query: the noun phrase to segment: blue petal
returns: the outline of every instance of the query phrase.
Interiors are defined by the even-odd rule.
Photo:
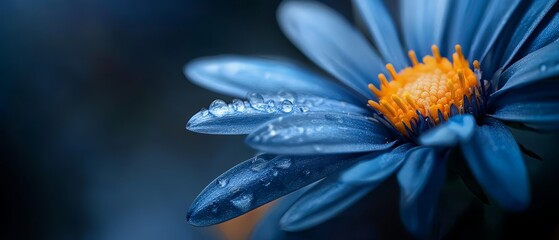
[[[527,173],[520,150],[513,136],[506,126],[496,120],[488,118],[484,123],[486,124],[477,128],[471,141],[462,143],[462,150],[466,160],[471,169],[473,174],[484,189],[501,206],[509,210],[523,210],[529,205],[530,199],[530,193]]]
[[[382,154],[379,156],[372,159],[360,162],[350,167],[349,169],[345,170],[341,176],[340,180],[347,183],[360,184],[366,184],[376,186],[382,182],[401,166],[405,158],[406,153],[412,148],[413,144],[408,143],[399,146],[393,150]]]
[[[521,59],[512,65],[503,72],[500,77],[499,82],[500,89],[491,95],[492,98],[498,97],[499,95],[504,93],[510,89],[515,89],[555,76],[559,75],[559,42],[555,42],[534,52]]]
[[[284,214],[302,195],[308,191],[308,189],[314,184],[311,184],[288,195],[279,200],[277,204],[276,204],[268,211],[266,213],[256,226],[249,239],[258,240],[282,240],[287,239],[287,233],[281,230],[279,224],[281,218]]]
[[[399,38],[397,29],[386,7],[382,1],[371,1],[353,0],[354,4],[356,5],[359,12],[364,19],[367,25],[376,46],[379,50],[386,62],[392,63],[396,69],[402,69],[408,66],[409,64],[403,50],[401,42]]]
[[[432,172],[436,165],[436,155],[434,149],[429,147],[417,147],[407,152],[405,159],[405,163],[400,170],[397,175],[398,180],[401,187],[402,198],[407,200],[405,202],[413,202],[423,190]]]
[[[196,132],[210,134],[247,134],[252,132],[259,126],[266,122],[279,117],[309,112],[333,112],[364,115],[369,114],[368,110],[345,102],[308,95],[281,92],[276,95],[269,95],[249,94],[249,101],[243,101],[235,98],[232,103],[228,104],[220,100],[216,100],[210,106],[210,110],[203,109],[192,117],[187,124],[187,129]]]
[[[306,193],[285,213],[280,222],[282,229],[289,231],[298,231],[310,228],[323,222],[333,217],[344,210],[363,197],[373,189],[376,185],[357,185],[338,181],[337,176],[327,179],[314,186]]]
[[[559,5],[556,4],[548,13],[538,26],[519,52],[516,58],[522,57],[558,40],[559,38]]]
[[[443,0],[429,1],[431,0],[405,0],[401,2],[401,18],[403,33],[408,49],[415,50],[418,56],[423,56],[430,53],[430,48],[433,44],[440,45],[442,38],[446,22],[447,11],[449,6],[449,1]]]
[[[476,124],[476,120],[472,115],[468,114],[459,115],[452,117],[446,122],[420,135],[419,140],[422,145],[440,147],[450,147],[455,146],[458,142],[468,141],[471,137],[475,128]]]
[[[494,98],[492,104],[496,111],[491,114],[492,117],[507,121],[520,122],[534,129],[542,131],[559,131],[559,82],[555,79],[549,79],[544,81],[540,81],[536,84],[529,85],[518,89],[508,91],[504,94],[500,94],[499,98]]]
[[[402,188],[402,192],[400,196],[400,213],[402,221],[407,230],[417,237],[427,237],[432,233],[437,211],[439,195],[444,182],[446,171],[446,158],[438,159],[432,150],[423,150],[426,148],[419,148],[414,156],[410,155],[410,159],[406,159],[406,163],[400,172],[404,171],[409,173],[398,174],[398,179]],[[405,169],[407,165],[412,165],[409,170]],[[417,180],[420,183],[412,183]],[[416,161],[420,163],[412,163]]]
[[[292,115],[270,121],[257,129],[247,137],[246,141],[251,147],[264,152],[283,154],[294,154],[298,155],[315,154],[348,153],[357,152],[376,151],[386,149],[392,146],[396,142],[392,138],[388,129],[374,120],[368,117],[334,113],[306,113],[302,114]]]
[[[482,60],[482,64],[486,55],[493,46],[502,30],[507,23],[521,1],[519,0],[509,1],[489,1],[481,22],[477,29],[482,29],[482,31],[477,31],[472,42],[472,46],[468,55],[468,59],[475,59]]]
[[[238,97],[244,97],[250,92],[258,92],[263,93],[276,92],[280,90],[284,90],[315,95],[333,99],[357,102],[355,96],[336,84],[308,70],[294,64],[286,62],[268,59],[230,55],[224,55],[222,56],[207,57],[194,60],[185,66],[184,71],[187,76],[195,83],[201,86],[220,93]]]
[[[441,55],[448,56],[455,51],[455,45],[460,44],[464,53],[468,54],[470,51],[471,42],[479,29],[479,22],[483,19],[483,15],[488,4],[487,1],[477,0],[462,0],[458,1],[448,1],[449,3],[447,15],[447,23],[443,37],[441,49]],[[463,20],[467,18],[467,22]]]
[[[187,221],[191,224],[197,226],[207,226],[223,222],[243,214],[273,200],[303,187],[345,167],[357,161],[357,155],[336,155],[299,157],[295,156],[280,156],[264,154],[252,158],[234,167],[220,176],[206,187],[194,201],[187,215]]]
[[[308,57],[317,64],[353,89],[369,99],[375,98],[367,88],[369,82],[379,86],[376,74],[384,71],[382,62],[370,46],[363,35],[354,28],[340,15],[322,4],[311,2],[298,2],[293,1],[284,3],[279,7],[278,18],[280,26],[288,38]]]
[[[507,39],[507,47],[502,58],[501,64],[497,66],[507,66],[524,43],[529,37],[536,28],[540,22],[548,12],[553,6],[557,0],[538,0],[540,1],[525,2],[531,4],[523,12],[524,14],[518,25],[514,27],[514,32],[512,35],[512,37]]]

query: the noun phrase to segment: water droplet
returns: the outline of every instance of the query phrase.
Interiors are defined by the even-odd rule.
[[[240,191],[240,188],[236,187],[234,187],[230,189],[231,193],[236,193]]]
[[[266,110],[268,113],[272,113],[276,111],[277,109],[276,110],[276,105],[274,101],[272,100],[268,100],[266,103],[266,107],[265,105]]]
[[[293,104],[292,102],[288,100],[284,100],[281,104],[281,110],[282,112],[287,113],[291,112],[293,109]]]
[[[275,177],[277,177],[279,173],[278,171],[274,169],[273,171],[272,169],[272,175]]]
[[[218,212],[218,206],[216,204],[212,204],[211,211],[213,214],[217,214]]]
[[[239,112],[243,112],[245,108],[244,102],[243,101],[238,99],[234,99],[231,104],[233,109],[234,110]]]
[[[291,166],[292,162],[291,158],[287,157],[280,159],[275,162],[276,167],[283,169],[287,169]]]
[[[219,187],[223,188],[223,187],[227,186],[228,182],[228,179],[224,179],[226,178],[222,179],[219,179],[218,182]]]
[[[250,93],[247,97],[252,108],[256,109],[257,110],[265,110],[265,105],[263,97],[260,94],[256,93]]]
[[[256,157],[256,158],[252,160],[251,170],[258,172],[263,170],[264,169],[268,166],[268,161],[262,158]]]
[[[220,117],[226,114],[229,110],[228,106],[223,100],[217,99],[218,100],[214,100],[210,105],[209,109],[210,113],[218,117]]]
[[[200,110],[200,111],[203,117],[204,117],[208,116],[209,112],[207,109],[203,108]]]
[[[540,65],[539,70],[543,72],[547,70],[547,66],[545,64],[541,64],[543,65]]]
[[[280,98],[280,101],[282,101],[286,100],[294,103],[296,94],[288,91],[281,91],[277,93]]]
[[[304,113],[309,111],[309,107],[305,106],[302,106],[298,109],[300,109],[300,111]]]
[[[229,201],[234,205],[232,206],[234,206],[243,211],[247,211],[250,209],[253,198],[252,194],[244,194],[240,196]]]

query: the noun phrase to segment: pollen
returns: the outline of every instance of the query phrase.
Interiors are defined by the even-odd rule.
[[[437,45],[432,45],[432,56],[428,55],[419,62],[414,51],[409,51],[408,55],[412,65],[397,72],[392,64],[387,64],[386,68],[389,74],[390,80],[383,74],[377,75],[380,82],[379,88],[372,84],[367,87],[377,96],[378,101],[368,100],[369,106],[381,113],[400,132],[408,136],[406,128],[410,129],[413,122],[419,121],[420,116],[428,117],[435,125],[450,118],[451,107],[456,107],[462,113],[468,99],[477,93],[479,65],[479,61],[474,61],[472,70],[468,61],[464,56],[460,45],[455,45],[455,51],[452,55],[452,61],[441,56]]]

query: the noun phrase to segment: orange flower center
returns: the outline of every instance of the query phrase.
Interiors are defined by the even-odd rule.
[[[418,121],[418,112],[424,116],[430,117],[434,124],[441,123],[442,118],[447,121],[453,105],[463,113],[465,97],[467,101],[472,94],[479,96],[478,89],[478,78],[463,55],[460,45],[455,46],[456,52],[452,54],[452,62],[445,57],[441,57],[437,46],[433,44],[432,49],[433,56],[428,55],[423,58],[423,62],[418,62],[414,50],[408,53],[413,66],[405,68],[397,73],[392,64],[385,65],[391,77],[390,83],[384,74],[377,75],[381,83],[380,89],[371,84],[367,87],[377,96],[378,102],[369,99],[368,105],[384,115],[399,132],[408,135],[405,127],[410,127],[411,121]],[[474,60],[473,64],[474,70],[479,71],[479,62]]]

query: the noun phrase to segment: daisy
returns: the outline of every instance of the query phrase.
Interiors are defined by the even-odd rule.
[[[185,75],[195,83],[214,91],[241,98],[228,103],[218,100],[192,117],[187,124],[187,130],[210,134],[247,134],[246,143],[261,153],[227,171],[207,186],[193,203],[187,215],[188,222],[197,226],[207,226],[228,220],[317,181],[321,181],[305,190],[280,220],[282,228],[291,231],[303,230],[323,222],[339,213],[382,184],[389,177],[395,174],[400,188],[400,213],[402,222],[408,231],[417,236],[429,235],[437,215],[437,204],[449,164],[464,164],[460,175],[475,195],[485,200],[489,199],[508,211],[521,211],[530,205],[530,187],[522,152],[531,153],[517,144],[508,126],[516,126],[535,131],[547,132],[559,130],[559,83],[556,79],[559,70],[558,13],[555,1],[426,1],[400,0],[398,12],[390,12],[382,1],[362,1],[354,2],[360,20],[364,22],[365,29],[362,33],[336,12],[319,3],[290,1],[282,4],[278,11],[279,24],[286,35],[307,57],[343,85],[338,84],[297,64],[270,59],[236,56],[216,56],[193,60],[185,68]]]

